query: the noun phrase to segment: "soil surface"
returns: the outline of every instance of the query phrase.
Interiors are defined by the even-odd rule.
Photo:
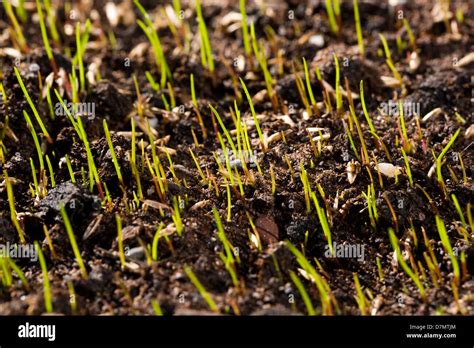
[[[54,20],[60,37],[54,42],[49,21],[45,22],[56,63],[47,58],[35,2],[27,0],[25,22],[17,15],[28,47],[20,45],[10,17],[0,8],[0,81],[5,89],[0,110],[0,138],[3,155],[0,178],[0,242],[7,247],[21,242],[13,221],[17,221],[29,248],[38,240],[46,260],[54,313],[70,315],[155,315],[157,303],[165,315],[197,314],[264,315],[309,314],[292,274],[297,275],[317,314],[356,315],[397,315],[474,314],[474,235],[472,218],[474,151],[473,100],[474,74],[474,1],[453,1],[445,12],[436,1],[358,1],[366,54],[360,55],[352,1],[340,1],[339,33],[331,32],[324,1],[246,1],[247,22],[253,24],[271,76],[274,99],[270,100],[263,71],[254,54],[245,55],[240,12],[238,1],[201,1],[215,65],[213,73],[201,64],[201,42],[194,1],[181,1],[182,12],[173,10],[173,1],[141,1],[159,36],[170,73],[169,84],[155,89],[146,75],[147,71],[159,85],[161,76],[152,47],[136,20],[144,18],[132,1],[95,1],[53,2]],[[0,315],[38,315],[46,313],[43,273],[37,258],[11,257],[30,285],[26,286],[4,256],[0,270]],[[77,101],[95,109],[90,115],[73,115],[81,118],[100,181],[90,185],[89,162],[85,145],[69,118],[58,113],[55,89],[65,101],[73,101],[73,84],[78,89]],[[229,141],[208,105],[214,106],[237,147],[235,102],[247,131],[252,153],[244,164],[236,155],[228,160],[233,174],[229,174],[217,130],[229,155],[233,155]],[[83,33],[87,18],[91,22],[89,39],[83,53],[85,88],[80,90],[75,27],[79,22]],[[336,254],[331,256],[321,220],[310,196],[308,210],[304,174],[327,222]],[[64,204],[88,277],[82,275],[60,212]],[[323,290],[297,261],[287,243],[301,251],[326,285]],[[54,175],[54,186],[47,163],[41,172],[38,151],[22,111],[27,111],[38,136],[43,158],[48,155]],[[398,260],[389,238],[389,227],[395,233],[403,260],[425,290],[425,298]],[[51,138],[48,142],[20,86],[13,67],[17,67],[31,99]],[[227,262],[212,208],[218,212],[235,261]],[[267,148],[263,150],[251,111],[239,79],[247,85]],[[212,310],[184,268],[188,265],[217,307]],[[444,222],[456,264],[442,243],[435,217]],[[317,105],[306,107],[307,89],[302,58],[307,62],[311,87]],[[388,66],[379,33],[385,36],[400,82]],[[118,176],[102,124],[106,120],[122,178]],[[399,113],[387,107],[399,103],[414,107],[404,114],[406,139]],[[366,105],[376,136],[364,116],[359,90],[362,79]],[[132,118],[135,125],[136,169],[132,169]],[[342,106],[336,110],[336,74],[339,78]],[[152,256],[154,238],[160,224],[156,261]],[[163,168],[157,180],[153,151]],[[193,73],[197,106],[193,103],[190,82]],[[122,238],[117,237],[117,214],[122,220]],[[349,111],[352,106],[360,124],[360,134]],[[414,46],[402,19],[408,21],[415,40]],[[330,311],[321,301],[325,291],[330,298]],[[437,157],[441,163],[442,184],[436,173]],[[190,153],[191,149],[203,173],[203,179]],[[362,291],[359,295],[353,278],[356,274]],[[8,197],[7,181],[11,185],[14,199]],[[125,263],[121,261],[119,245],[123,244]],[[51,111],[46,88],[51,85]],[[369,158],[364,158],[362,136]],[[339,73],[335,67],[334,54],[338,57]],[[183,227],[179,233],[178,210]],[[30,158],[36,166],[33,177]],[[17,215],[12,219],[11,202]],[[461,269],[457,280],[455,264]],[[149,133],[156,142],[152,148]]]

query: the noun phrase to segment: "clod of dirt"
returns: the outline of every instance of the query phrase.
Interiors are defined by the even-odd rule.
[[[100,208],[100,200],[94,195],[89,194],[85,190],[70,182],[64,182],[49,191],[46,197],[41,200],[39,204],[40,216],[42,216],[45,222],[52,222],[53,219],[57,221],[62,221],[60,214],[60,209],[62,205],[64,205],[67,213],[72,225],[76,225],[84,231],[83,221]]]

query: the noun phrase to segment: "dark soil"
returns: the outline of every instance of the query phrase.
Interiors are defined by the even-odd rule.
[[[189,24],[189,47],[184,46],[184,36],[172,34],[162,8],[172,12],[172,1],[141,1],[156,26],[172,76],[171,85],[155,92],[146,77],[146,70],[159,82],[159,75],[152,50],[142,30],[134,22],[141,16],[132,1],[116,2],[119,14],[118,24],[108,19],[106,1],[74,2],[71,9],[53,0],[61,42],[52,44],[59,73],[55,75],[45,52],[34,2],[28,2],[26,22],[21,24],[30,50],[21,52],[4,7],[0,8],[0,79],[7,96],[0,109],[0,139],[5,157],[0,166],[0,242],[4,244],[21,242],[11,219],[5,180],[5,172],[13,186],[15,209],[28,245],[39,240],[46,258],[55,313],[87,315],[154,314],[152,301],[156,299],[165,314],[208,314],[212,312],[183,269],[188,264],[217,305],[221,315],[308,314],[300,294],[290,277],[290,270],[298,274],[318,314],[323,311],[317,286],[306,278],[284,241],[294,244],[327,282],[335,302],[334,314],[360,315],[353,275],[357,273],[371,315],[397,315],[474,314],[474,232],[467,213],[474,196],[473,174],[474,1],[451,1],[449,25],[435,18],[435,1],[399,1],[396,7],[374,0],[359,0],[366,56],[359,55],[352,1],[341,1],[341,29],[338,36],[331,33],[323,1],[246,1],[247,19],[255,24],[257,38],[262,39],[279,106],[274,109],[266,91],[263,73],[254,57],[245,59],[237,1],[202,1],[204,18],[207,25],[216,66],[213,74],[201,66],[199,34],[194,2],[182,1],[184,22]],[[65,100],[72,100],[66,77],[72,72],[76,44],[74,30],[77,20],[82,23],[91,18],[92,29],[84,57],[84,70],[97,69],[79,100],[95,105],[95,117],[82,117],[102,186],[108,188],[112,202],[108,204],[96,184],[90,192],[87,151],[67,116],[51,119],[47,101],[41,92],[49,75]],[[209,103],[216,108],[230,132],[235,129],[230,110],[237,103],[247,127],[261,172],[249,166],[255,181],[247,180],[240,162],[244,196],[237,187],[231,189],[231,217],[227,220],[227,182],[213,155],[222,153]],[[0,315],[37,315],[45,313],[42,272],[38,261],[14,258],[31,286],[25,287],[14,272],[11,286],[0,285]],[[300,165],[306,169],[309,183],[327,213],[333,243],[363,248],[363,255],[343,258],[328,257],[326,239],[314,206],[307,214]],[[55,188],[49,179],[44,196],[32,194],[33,180],[29,158],[33,159],[39,177],[38,153],[22,112],[27,110],[55,172]],[[399,116],[382,114],[382,104],[400,100],[419,105],[419,115],[405,115],[406,129],[414,147],[408,157],[413,179],[411,187],[402,154]],[[139,128],[138,100],[133,77],[137,78],[144,112],[155,135],[158,155],[165,171],[168,191],[160,193],[145,161],[152,158],[146,127]],[[355,111],[360,123],[370,158],[365,164],[354,155],[344,127],[349,125],[348,85],[353,94]],[[240,284],[236,287],[219,254],[222,250],[212,208],[218,208],[227,237],[241,259],[235,269]],[[341,87],[344,91],[342,112],[336,113],[334,96],[330,94],[333,110],[325,109],[323,89],[314,72],[318,66],[328,86],[335,86],[336,73],[333,52],[339,57]],[[296,75],[304,79],[302,57],[308,62],[314,95],[321,112],[308,117],[297,87]],[[387,233],[393,227],[406,262],[416,268],[426,292],[426,301],[397,261]],[[263,153],[238,76],[244,80],[252,96],[262,132],[269,137],[283,131],[285,136],[271,143]],[[462,278],[456,287],[452,263],[442,244],[434,216],[440,215],[462,269]],[[82,278],[60,212],[64,203],[89,276]],[[405,88],[387,86],[382,77],[394,76],[386,64],[379,32],[385,36]],[[130,163],[132,116],[136,124],[137,163],[144,197],[138,204],[133,200],[138,188]],[[13,71],[17,65],[31,98],[53,140],[50,144],[41,132]],[[443,159],[444,190],[429,168],[459,128],[460,134]],[[365,119],[359,95],[359,81],[364,80],[365,99],[372,122],[387,151],[374,138]],[[408,19],[416,41],[420,66],[410,70],[409,61],[413,48],[400,17]],[[106,119],[125,185],[119,181],[102,127]],[[364,193],[374,183],[378,221],[372,226]],[[194,75],[198,103],[208,136],[204,138],[191,97],[190,74]],[[168,236],[159,240],[157,261],[147,260],[157,228],[162,223]],[[306,128],[317,127],[330,138],[314,144],[321,150],[316,158]],[[429,254],[428,244],[438,260],[440,280],[433,282],[424,254]],[[172,216],[174,197],[181,198],[182,236],[175,232]],[[121,215],[126,264],[121,266],[115,214]],[[401,167],[397,181],[377,172],[377,162]],[[250,226],[250,215],[263,246],[260,252],[249,238]],[[193,151],[203,171],[213,180],[203,183],[188,149]],[[173,93],[176,107],[167,112],[162,96],[169,102]],[[460,203],[465,225],[452,202],[452,193]],[[359,153],[362,146],[355,127],[351,133]],[[64,156],[70,159],[76,183],[72,183]],[[355,180],[348,181],[347,167],[354,167]],[[442,110],[423,122],[423,117],[438,107]],[[48,229],[55,255],[48,244],[43,227]],[[276,189],[272,194],[271,167],[275,173]],[[115,47],[109,42],[109,31],[115,33]],[[67,283],[73,284],[75,296],[71,297]],[[170,152],[173,168],[169,164],[164,147]],[[463,21],[456,17],[456,10],[463,11]],[[397,50],[397,36],[405,45]],[[377,257],[384,277],[379,277]]]

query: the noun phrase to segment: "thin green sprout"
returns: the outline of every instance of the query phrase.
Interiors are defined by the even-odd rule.
[[[452,146],[456,140],[460,132],[459,128],[454,135],[451,138],[448,143],[437,158],[436,161],[436,167],[437,179],[439,184],[444,187],[444,181],[443,181],[441,169],[442,165],[442,159]]]
[[[425,289],[420,280],[411,269],[404,259],[399,246],[397,238],[392,228],[388,229],[390,241],[395,252],[398,262],[406,273],[410,277],[417,287],[423,300],[426,301]]]
[[[240,81],[243,88],[249,104],[255,125],[260,141],[261,146],[264,153],[267,149],[266,146],[260,126],[257,118],[252,100],[252,99],[242,78],[240,78]]]
[[[118,178],[122,186],[124,186],[124,183],[120,168],[120,166],[117,159],[114,148],[109,131],[105,117],[103,121],[103,126],[107,141],[112,158],[113,162],[117,175]]]
[[[10,1],[2,1],[6,12],[13,26],[17,40],[18,44],[23,52],[27,52],[28,51],[28,47],[21,27],[19,24],[17,19],[13,11]]]
[[[307,310],[308,314],[308,315],[312,316],[316,315],[316,313],[313,306],[310,298],[308,294],[300,280],[296,274],[292,271],[289,272],[290,276],[293,282],[297,288],[302,298]]]
[[[361,56],[364,57],[365,53],[365,49],[363,40],[363,36],[362,31],[358,5],[357,0],[353,0],[354,14],[356,30],[357,35],[357,39]]]
[[[323,230],[323,232],[326,238],[329,248],[331,252],[331,255],[334,255],[334,248],[333,246],[331,233],[327,219],[326,213],[323,208],[320,207],[318,200],[315,193],[311,191],[311,197],[315,206],[319,220]]]
[[[53,312],[53,308],[51,294],[50,285],[46,263],[45,259],[40,246],[38,242],[36,240],[34,243],[42,271],[43,279],[43,284],[44,300],[45,308],[47,313],[51,313]]]
[[[453,203],[458,214],[464,227],[467,227],[466,221],[463,214],[461,207],[457,198],[454,193],[451,196]]]
[[[20,226],[17,216],[15,205],[13,190],[12,185],[9,178],[7,173],[5,169],[4,171],[4,177],[10,211],[10,215],[12,223],[15,227],[19,236],[21,244],[22,243],[26,243],[26,242],[23,230]]]
[[[122,269],[123,268],[124,268],[126,263],[125,258],[125,256],[123,244],[123,238],[122,223],[121,218],[119,214],[115,214],[116,223],[117,229],[117,236],[118,244],[119,256]]]
[[[214,62],[208,32],[202,13],[202,9],[201,7],[200,0],[196,0],[195,2],[197,18],[201,41],[201,58],[203,67],[208,67],[210,72],[213,73],[214,71]]]
[[[435,217],[437,229],[440,236],[443,247],[447,253],[451,261],[455,278],[456,283],[458,284],[460,279],[460,269],[458,261],[455,255],[448,236],[445,225],[443,221],[439,215],[436,215]]]
[[[410,187],[413,187],[413,182],[411,170],[407,155],[406,154],[402,147],[401,150],[404,159],[406,170],[407,175],[409,180]]]
[[[86,281],[88,278],[88,274],[82,258],[79,250],[73,230],[69,219],[65,208],[64,204],[61,204],[60,208],[60,212],[66,229],[67,234],[71,244],[75,257],[81,271],[82,276]]]
[[[183,225],[182,220],[180,215],[180,211],[178,201],[176,198],[177,197],[173,197],[173,214],[172,219],[175,225],[178,235],[181,236],[183,229]]]
[[[45,49],[47,56],[51,63],[51,64],[55,64],[54,62],[54,58],[49,42],[49,40],[46,27],[43,13],[40,1],[36,0],[37,13],[38,15],[40,25],[41,33]]]
[[[198,291],[207,303],[210,308],[213,312],[217,313],[220,311],[219,310],[216,304],[210,295],[206,290],[199,280],[188,265],[184,265],[184,270],[186,274]]]
[[[153,261],[157,261],[158,259],[158,245],[160,237],[160,233],[164,226],[163,222],[162,224],[161,222],[155,233],[152,244],[152,259]]]
[[[38,123],[44,135],[47,139],[50,144],[53,142],[51,137],[44,125],[35,106],[32,101],[28,92],[24,84],[20,74],[16,66],[14,69],[17,79],[22,90],[29,105],[32,110],[36,120]]]
[[[339,29],[338,27],[334,13],[332,2],[331,0],[325,0],[325,4],[326,10],[328,16],[330,27],[331,32],[332,32],[335,34],[337,34]]]

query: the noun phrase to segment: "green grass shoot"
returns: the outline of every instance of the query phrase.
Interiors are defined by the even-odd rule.
[[[10,211],[10,215],[12,223],[15,227],[19,236],[20,242],[22,243],[26,243],[24,232],[20,226],[17,216],[13,191],[12,185],[7,173],[5,169],[4,172],[4,177]]]
[[[315,206],[319,220],[323,230],[323,232],[326,238],[330,251],[331,251],[331,255],[334,255],[334,250],[332,240],[331,232],[329,226],[329,224],[327,218],[326,213],[322,207],[320,206],[317,198],[315,193],[311,191],[311,197]]]
[[[111,138],[109,130],[107,124],[105,117],[103,120],[103,126],[105,134],[109,148],[113,162],[117,175],[118,178],[122,187],[124,187],[124,183],[122,175],[120,168],[120,166],[117,159],[114,148]]]
[[[145,22],[144,22],[138,18],[137,23],[143,31],[147,37],[149,41],[152,46],[154,52],[155,60],[157,67],[160,70],[161,76],[160,84],[162,89],[166,86],[167,76],[171,76],[171,74],[165,58],[164,52],[158,35],[156,31],[153,26],[153,22],[151,21],[150,17],[138,0],[134,0],[134,4],[139,10],[143,17]]]
[[[457,138],[460,132],[460,129],[458,129],[448,142],[447,144],[440,154],[437,158],[436,161],[436,168],[437,178],[438,182],[441,187],[444,187],[444,181],[442,175],[441,169],[442,165],[442,159],[453,145]]]
[[[54,71],[56,72],[57,68],[49,41],[47,30],[43,13],[41,4],[39,0],[36,0],[36,4],[37,12],[39,20],[41,32],[42,37],[44,46],[47,56],[49,60],[52,65]]]
[[[259,138],[261,147],[263,152],[266,152],[267,148],[264,139],[256,114],[253,103],[252,99],[242,78],[240,78],[240,81],[243,88],[248,101],[251,112],[255,125]]]
[[[410,187],[413,187],[413,181],[412,174],[410,166],[407,155],[404,150],[405,149],[401,148],[401,151],[404,159],[406,172],[407,176],[409,181]]]
[[[203,67],[207,67],[212,74],[214,71],[214,61],[210,42],[208,32],[205,21],[203,17],[201,5],[200,0],[196,0],[195,2],[197,18],[201,42],[201,60]]]
[[[250,44],[248,31],[247,18],[245,6],[246,0],[239,0],[240,10],[241,16],[242,36],[245,54],[249,57],[250,57],[251,53],[251,48]]]
[[[45,308],[47,313],[52,313],[53,311],[52,299],[51,295],[50,284],[48,276],[48,272],[46,262],[40,246],[38,242],[36,240],[34,243],[42,271],[43,279],[43,284],[44,300]]]
[[[336,109],[338,113],[339,114],[342,110],[342,95],[340,89],[340,72],[339,63],[337,55],[334,52],[333,54],[336,72],[335,84],[336,100]]]
[[[333,305],[338,305],[332,295],[331,290],[325,279],[322,277],[310,263],[306,257],[292,244],[288,241],[286,241],[286,245],[290,252],[295,256],[298,263],[316,285],[319,293],[320,299],[322,306],[322,311],[324,315],[333,315]]]
[[[354,14],[355,24],[356,28],[357,40],[358,42],[360,55],[363,57],[365,56],[365,50],[362,31],[358,5],[357,0],[353,0]]]
[[[66,229],[67,234],[71,244],[75,257],[81,271],[82,277],[87,280],[88,278],[88,274],[76,241],[76,239],[73,231],[72,226],[68,217],[64,204],[61,204],[60,208],[60,212]]]
[[[325,0],[325,4],[326,10],[328,17],[329,21],[330,29],[333,34],[337,34],[339,30],[338,26],[334,12],[332,1],[333,0]]]
[[[119,214],[115,214],[116,223],[117,229],[117,234],[118,248],[121,267],[124,268],[126,263],[125,259],[125,255],[123,245],[123,237],[122,226],[122,222],[121,218]]]
[[[389,228],[388,231],[391,244],[393,248],[396,253],[396,255],[398,262],[406,273],[410,277],[417,287],[424,302],[426,302],[425,288],[424,287],[420,280],[411,269],[409,265],[405,261],[401,252],[400,247],[398,243],[398,240],[392,228]]]
[[[180,209],[177,198],[175,197],[173,197],[173,212],[172,219],[175,225],[178,235],[181,236],[184,227],[183,226],[183,225],[180,213]]]
[[[308,314],[308,315],[312,316],[316,315],[313,305],[309,296],[307,292],[302,283],[296,274],[292,271],[289,272],[291,278],[293,282],[297,288],[302,298],[307,310]]]
[[[50,144],[53,142],[51,137],[44,124],[34,104],[31,99],[29,94],[24,84],[20,74],[16,66],[14,69],[17,79],[25,97],[26,98],[29,105],[32,110],[36,120],[42,131],[44,136],[45,136]]]
[[[459,284],[460,278],[460,269],[458,261],[455,255],[448,236],[445,225],[443,221],[439,215],[436,215],[435,217],[437,229],[440,236],[443,247],[448,255],[451,261],[456,284]]]
[[[13,32],[14,30],[16,40],[21,51],[25,53],[28,52],[28,47],[23,33],[22,28],[19,24],[14,12],[13,11],[10,1],[2,1],[5,11],[13,27]]]
[[[184,265],[184,270],[186,274],[196,288],[200,294],[204,299],[208,305],[211,310],[216,313],[219,313],[219,310],[215,302],[196,276],[188,265]]]

